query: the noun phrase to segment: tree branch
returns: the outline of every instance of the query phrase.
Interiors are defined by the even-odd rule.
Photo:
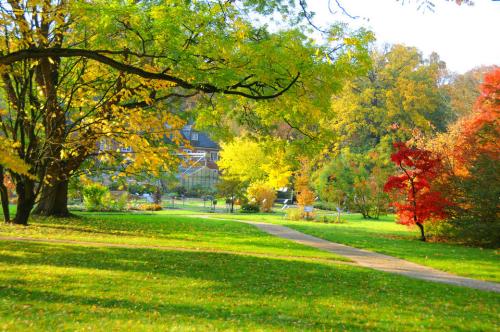
[[[218,87],[208,83],[192,83],[178,77],[163,73],[152,72],[127,64],[120,62],[102,54],[101,53],[106,51],[98,51],[82,49],[48,48],[40,49],[34,48],[14,52],[6,55],[0,56],[0,65],[6,65],[27,59],[39,59],[51,57],[84,57],[107,65],[117,70],[142,77],[148,79],[166,81],[174,83],[183,88],[187,89],[196,90],[207,93],[219,93],[231,95],[238,95],[249,99],[260,100],[273,99],[280,96],[291,88],[296,82],[300,76],[299,72],[285,88],[276,93],[268,95],[262,94],[253,89],[249,89],[250,93],[232,89],[232,86],[222,87]]]

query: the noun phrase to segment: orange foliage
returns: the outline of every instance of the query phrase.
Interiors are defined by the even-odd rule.
[[[298,205],[302,207],[307,206],[313,205],[313,204],[315,200],[315,194],[308,188],[304,188],[298,193],[297,198]]]
[[[314,201],[314,193],[310,189],[309,185],[310,179],[309,180],[310,169],[310,165],[309,161],[305,158],[300,158],[301,168],[297,174],[295,180],[295,190],[298,194],[297,195],[297,199],[299,206],[311,205]]]
[[[272,187],[267,184],[263,182],[256,182],[249,186],[247,191],[249,200],[257,203],[259,207],[261,212],[271,212],[274,202],[276,199],[276,191]]]
[[[484,82],[481,86],[481,94],[475,104],[473,111],[468,115],[461,118],[455,123],[449,127],[447,132],[439,135],[430,141],[427,141],[425,137],[413,137],[419,146],[432,151],[441,157],[445,165],[446,174],[441,174],[441,178],[445,178],[450,176],[469,177],[469,167],[481,156],[485,156],[494,160],[498,160],[500,153],[499,145],[500,131],[500,126],[499,122],[500,114],[500,68],[497,68],[492,71],[485,74]]]
[[[471,113],[463,117],[449,128],[447,132],[439,135],[431,141],[425,142],[422,146],[440,156],[443,166],[437,178],[433,179],[432,187],[454,204],[448,211],[452,218],[463,220],[472,220],[484,222],[498,220],[499,216],[498,184],[500,180],[498,176],[498,169],[500,154],[500,68],[497,67],[484,75],[484,81],[480,88],[481,94],[478,98]]]

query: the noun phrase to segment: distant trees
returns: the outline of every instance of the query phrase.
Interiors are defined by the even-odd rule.
[[[317,172],[314,177],[314,183],[317,191],[322,201],[334,203],[340,209],[346,208],[352,211],[361,213],[363,217],[367,219],[373,218],[377,219],[381,213],[387,212],[388,197],[383,188],[385,182],[392,168],[385,160],[385,155],[373,150],[365,155],[351,153],[345,149],[336,157]]]
[[[463,74],[452,74],[447,78],[447,82],[443,87],[450,101],[450,106],[454,116],[457,118],[465,116],[472,112],[477,99],[481,95],[480,86],[484,79],[484,75],[488,72],[494,69],[494,67],[488,66],[482,66],[473,69]]]
[[[438,83],[444,78],[444,64],[435,53],[427,59],[415,48],[395,45],[380,52],[375,50],[372,54],[373,67],[367,74],[352,80],[345,86],[341,93],[335,95],[332,101],[332,130],[338,135],[340,147],[348,146],[354,152],[364,152],[374,148],[383,141],[389,139],[389,143],[397,141],[404,141],[410,138],[415,129],[428,133],[445,130],[447,125],[452,118],[445,92]]]
[[[450,127],[448,131],[420,144],[438,155],[443,159],[443,170],[435,180],[434,184],[452,204],[447,210],[449,215],[449,232],[442,235],[455,237],[471,242],[488,245],[499,243],[500,239],[500,145],[500,68],[496,68],[485,74],[480,90],[480,94],[471,112],[462,117]]]
[[[432,220],[431,231],[436,236],[487,246],[497,246],[500,241],[500,145],[500,68],[494,68],[484,74],[484,79],[479,88],[480,94],[470,111],[464,111],[457,121],[449,126],[446,132],[438,133],[434,135],[422,133],[413,137],[410,144],[399,142],[395,144],[396,151],[391,155],[391,160],[398,166],[398,174],[390,177],[384,187],[386,191],[392,193],[392,203],[396,208],[399,222],[411,225],[416,224],[421,230],[422,240],[425,240],[424,223]]]
[[[311,161],[304,157],[299,160],[300,164],[300,169],[295,173],[294,182],[294,189],[296,193],[297,199],[297,204],[299,208],[298,215],[301,218],[305,218],[309,219],[311,216],[310,212],[305,211],[307,206],[313,206],[316,199],[316,195],[311,189]]]

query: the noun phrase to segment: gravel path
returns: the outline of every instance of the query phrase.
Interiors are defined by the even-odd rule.
[[[483,290],[496,292],[500,292],[500,283],[483,281],[459,276],[414,263],[398,258],[382,254],[356,248],[345,245],[332,242],[299,232],[290,228],[279,225],[244,220],[213,218],[204,215],[205,218],[240,222],[253,225],[266,233],[302,244],[340,255],[350,259],[358,265],[361,266],[387,272],[399,274],[414,278]]]

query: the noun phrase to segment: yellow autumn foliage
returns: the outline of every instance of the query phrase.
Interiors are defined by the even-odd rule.
[[[9,139],[0,136],[0,165],[5,168],[10,170],[16,173],[26,175],[30,175],[29,171],[29,167],[20,157],[15,154],[14,148],[16,147],[16,143]]]

